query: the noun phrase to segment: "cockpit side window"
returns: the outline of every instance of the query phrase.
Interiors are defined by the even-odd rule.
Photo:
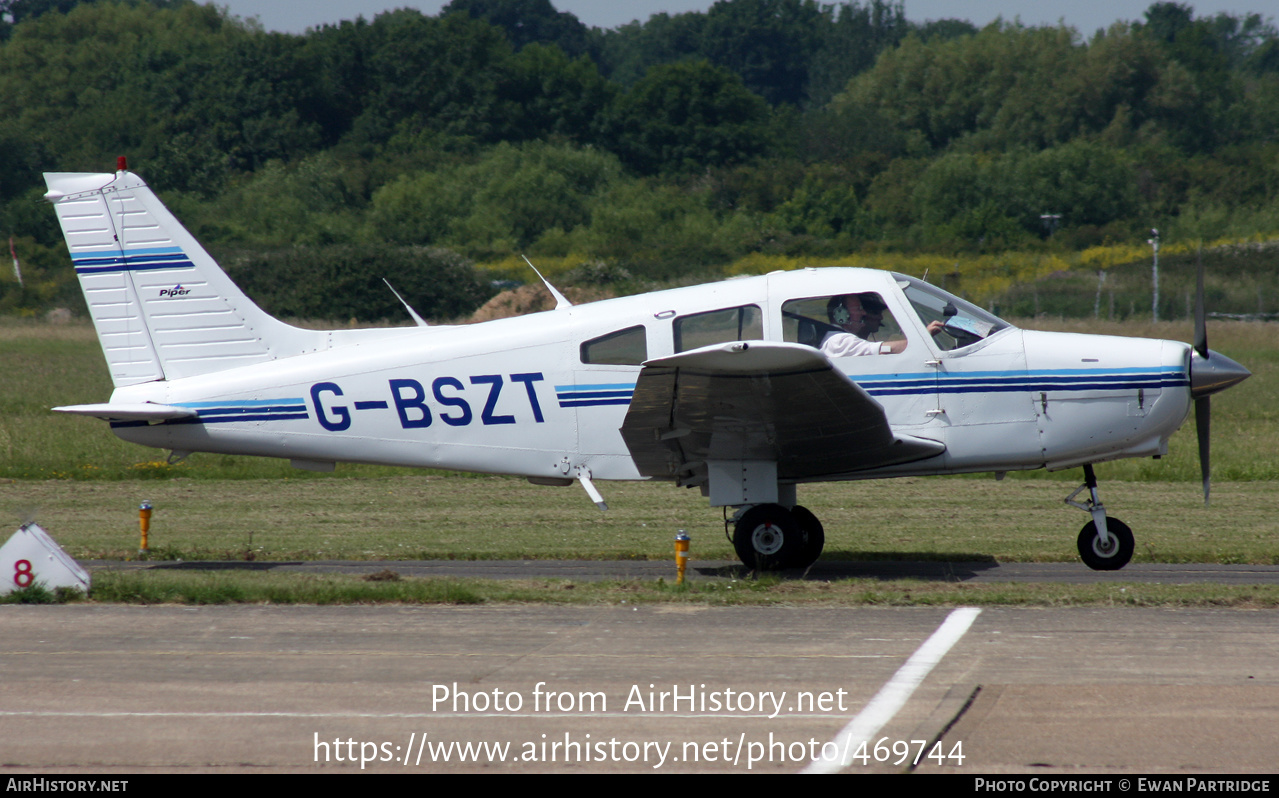
[[[941,350],[956,350],[979,342],[1012,325],[977,306],[936,287],[910,277],[895,274],[908,300],[925,326],[936,321],[942,322],[941,331],[932,337]]]
[[[580,347],[580,360],[585,364],[614,365],[631,365],[638,366],[648,359],[646,332],[644,326],[636,326],[607,334],[582,343]]]
[[[908,341],[901,327],[878,292],[854,292],[850,293],[796,299],[785,302],[782,307],[783,339],[788,342],[798,343],[818,348],[831,357],[900,353],[906,349]]]
[[[674,349],[676,353],[714,344],[735,341],[762,340],[763,336],[762,314],[760,308],[754,304],[677,317],[673,325]]]

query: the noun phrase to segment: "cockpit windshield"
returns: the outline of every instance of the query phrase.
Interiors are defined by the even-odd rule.
[[[934,321],[941,321],[943,325],[941,332],[934,336],[934,341],[942,350],[954,350],[974,344],[1010,327],[1009,323],[970,303],[918,279],[895,273],[893,274],[924,326]]]

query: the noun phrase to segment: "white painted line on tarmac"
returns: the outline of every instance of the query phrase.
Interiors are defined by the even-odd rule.
[[[240,711],[199,712],[135,711],[18,711],[2,710],[0,718],[155,718],[230,719],[253,718],[261,719],[280,718],[317,719],[334,718],[408,719],[533,719],[597,719],[636,719],[637,712],[595,712],[588,714],[573,712],[441,712],[423,713],[338,711],[334,712]],[[727,717],[736,720],[773,720],[778,718],[829,719],[829,713],[773,713],[769,714],[749,713],[726,715],[721,712],[645,712],[642,717],[660,719],[704,719],[721,720]]]
[[[964,635],[981,612],[981,608],[958,608],[951,613],[943,623],[920,647],[881,689],[859,714],[850,721],[833,741],[839,757],[813,760],[802,772],[820,774],[835,773],[850,765],[856,752],[863,742],[869,742],[879,730],[893,718],[931,671],[945,655]]]

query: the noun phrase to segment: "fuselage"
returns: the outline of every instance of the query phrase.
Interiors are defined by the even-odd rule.
[[[945,444],[945,453],[924,460],[853,473],[824,476],[830,479],[1066,467],[1110,459],[1162,454],[1189,410],[1189,346],[1172,341],[1025,331],[993,318],[940,291],[886,271],[830,268],[771,274],[627,297],[473,325],[394,329],[344,335],[333,348],[196,376],[119,387],[111,403],[151,403],[196,409],[198,417],[157,423],[113,421],[115,434],[131,442],[183,452],[222,452],[287,458],[306,468],[341,461],[507,473],[539,479],[565,479],[584,466],[598,479],[642,479],[619,431],[642,365],[649,360],[731,340],[759,340],[821,345],[812,332],[832,327],[820,310],[831,296],[873,293],[882,299],[891,322],[874,337],[906,341],[901,352],[832,359],[836,367],[880,403],[892,429]],[[961,333],[930,335],[928,318],[944,316]]]

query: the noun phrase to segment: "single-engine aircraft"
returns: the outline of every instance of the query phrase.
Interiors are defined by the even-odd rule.
[[[1121,569],[1134,554],[1133,532],[1104,510],[1092,464],[1121,458],[1160,457],[1195,401],[1207,502],[1209,396],[1250,376],[1242,366],[1207,348],[1201,272],[1194,343],[1023,330],[920,279],[886,271],[830,267],[780,272],[573,306],[547,282],[558,304],[552,311],[464,326],[418,326],[386,329],[311,331],[284,324],[255,306],[122,159],[117,173],[49,173],[45,179],[115,385],[109,403],[53,408],[59,412],[102,418],[124,440],[172,451],[171,460],[203,452],[287,458],[297,468],[326,471],[341,461],[519,475],[538,485],[580,485],[603,510],[596,480],[661,480],[699,489],[712,506],[731,508],[735,552],[751,568],[807,567],[821,554],[825,536],[819,519],[797,502],[797,485],[811,482],[1082,466],[1085,482],[1065,500],[1092,516],[1078,536],[1079,555],[1092,569]]]

